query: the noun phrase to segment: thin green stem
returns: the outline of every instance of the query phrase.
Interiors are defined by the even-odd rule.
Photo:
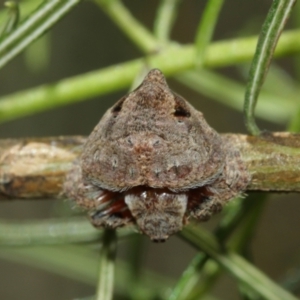
[[[20,19],[23,19],[35,9],[37,8],[41,1],[39,0],[31,0],[29,1],[18,1],[18,4],[20,12],[22,12],[22,14],[20,14]],[[0,23],[1,25],[5,23],[7,16],[7,12],[5,9],[1,9],[3,10],[0,10]]]
[[[296,300],[297,298],[285,291],[244,259],[237,254],[228,251],[224,252],[214,236],[206,231],[197,227],[188,226],[181,232],[181,236],[185,238],[190,243],[197,248],[203,251],[216,261],[242,284],[254,291],[262,297],[271,300]]]
[[[213,71],[201,69],[196,71],[187,71],[175,76],[176,79],[187,86],[191,89],[216,101],[234,109],[239,111],[243,111],[243,104],[244,86],[240,83],[219,74]],[[297,100],[299,93],[296,89],[293,94],[289,94],[288,98],[283,98],[284,96],[278,93],[274,93],[267,91],[262,91],[260,97],[260,104],[256,112],[257,116],[265,120],[280,124],[289,120],[297,107]],[[286,102],[284,106],[281,105],[283,100]],[[272,114],[268,113],[272,110]]]
[[[170,33],[172,29],[172,27],[176,18],[179,4],[180,4],[181,0],[161,0],[159,5],[158,8],[156,17],[154,23],[154,34],[160,43],[165,44],[170,40]]]
[[[102,249],[101,247],[100,259],[99,278],[98,282],[96,300],[113,300],[114,282],[114,278],[115,258],[116,254],[117,242],[116,234],[115,230],[105,229],[104,231]]]
[[[128,293],[129,297],[133,300],[137,300],[142,299],[143,294],[142,293],[141,283],[142,267],[142,260],[144,252],[144,244],[145,246],[144,239],[145,237],[141,235],[136,235],[131,238],[130,241],[130,250],[129,248],[130,255],[129,259],[130,271],[130,278],[128,286]]]
[[[274,0],[262,28],[261,33],[253,60],[251,66],[245,96],[244,108],[245,124],[249,132],[254,135],[260,135],[260,130],[257,126],[255,120],[254,112],[259,93],[265,78],[277,43],[281,33],[294,5],[296,0]]]
[[[257,193],[249,194],[246,199],[233,200],[234,202],[226,207],[225,208],[225,214],[215,232],[216,236],[221,243],[229,239],[230,235],[234,232],[233,238],[230,239],[230,249],[237,251],[239,250],[239,246],[245,244],[247,239],[249,239],[255,229],[258,220],[262,212],[263,208],[265,204],[265,197]],[[231,241],[233,240],[237,241],[234,243]]]
[[[6,0],[5,5],[8,9],[8,13],[9,13],[8,19],[4,27],[0,36],[2,37],[12,32],[16,27],[19,21],[20,14],[19,11],[19,4],[14,1],[7,1]]]
[[[0,256],[1,260],[5,260],[32,267],[65,277],[91,286],[95,285],[97,281],[97,263],[99,256],[97,252],[84,245],[79,246],[69,245],[41,246],[37,245],[33,247],[0,247]]]
[[[97,282],[99,270],[98,266],[99,258],[99,252],[96,245],[89,246],[85,244],[83,245],[67,245],[41,246],[37,245],[33,247],[0,247],[0,258],[9,261],[33,267],[65,277],[94,287]],[[148,270],[143,270],[143,275],[141,285],[143,288],[143,299],[154,299],[154,296],[158,294],[164,296],[169,287],[173,284],[172,280],[166,277]],[[130,274],[130,266],[127,261],[117,260],[118,269],[116,273],[116,293],[124,296],[128,289]]]
[[[208,46],[211,41],[213,34],[218,18],[221,9],[224,2],[224,0],[209,0],[206,6],[202,17],[197,30],[195,39],[196,53],[196,67],[202,67],[205,60],[205,56],[206,52]]]
[[[266,194],[259,194],[255,193],[247,197],[246,201],[243,201],[243,207],[245,214],[240,216],[240,220],[236,227],[235,234],[231,237],[230,242],[230,249],[236,251],[242,255],[251,262],[251,257],[252,257],[250,249],[252,238],[256,229],[259,220],[263,211],[266,201]],[[249,288],[243,284],[239,284],[239,288],[242,299],[259,299],[260,297],[257,293]]]
[[[158,50],[159,45],[155,39],[150,32],[135,19],[127,8],[118,0],[94,0],[96,4],[97,4],[102,8],[105,13],[107,13],[117,26],[119,26],[132,40],[142,51],[150,53]]]
[[[246,248],[248,247],[252,240],[258,221],[259,221],[266,203],[267,198],[267,194],[259,194],[256,193],[249,195],[245,202],[244,209],[246,213],[242,216],[240,222],[239,226],[237,226],[236,231],[234,235],[230,241],[230,249],[231,249],[240,253],[243,253]]]
[[[2,67],[17,55],[36,39],[42,35],[54,25],[67,13],[82,0],[67,0],[63,1],[53,0],[48,0],[50,1],[45,1],[31,14],[20,24],[18,28],[0,40],[0,68]]]
[[[57,83],[37,87],[6,96],[0,98],[0,122],[2,122],[43,111],[52,108],[76,102],[85,100],[92,97],[101,95],[124,88],[128,88],[131,84],[137,73],[145,63],[144,59],[138,59],[124,63],[65,79]],[[256,42],[256,37],[250,37],[236,40],[216,42],[209,45],[205,59],[204,66],[211,67],[218,67],[235,64],[250,60],[254,51]],[[162,51],[158,54],[150,57],[147,60],[149,67],[156,67],[161,69],[166,76],[172,75],[195,67],[195,48],[192,46],[180,46],[182,47],[171,46]],[[300,51],[300,30],[283,33],[275,53],[277,57]]]
[[[195,256],[191,262],[185,270],[174,288],[168,300],[189,299],[187,300],[193,299],[195,295],[199,298],[201,298],[205,292],[202,288],[203,286],[202,284],[203,280],[207,283],[207,278],[204,277],[209,273],[205,267],[208,257],[204,253],[200,253]],[[213,264],[218,266],[214,261]],[[199,284],[201,286],[199,289]]]
[[[90,224],[86,218],[75,217],[67,219],[52,219],[40,221],[14,222],[10,221],[11,222],[0,220],[0,245],[11,246],[42,245],[64,244],[69,243],[76,243],[96,241],[102,236],[104,230],[97,230]],[[132,228],[125,228],[118,231],[118,236],[121,237],[127,236],[133,233]]]
[[[221,268],[216,262],[208,258],[208,256],[200,252],[192,261],[183,274],[173,291],[169,299],[169,300],[190,299],[198,299],[204,296],[216,281],[221,273]],[[251,224],[244,221],[250,219],[253,221],[253,213],[256,217],[255,220],[257,221],[257,215],[261,210],[261,202],[257,203],[254,198],[251,196],[243,201],[235,201],[225,208],[224,216],[215,232],[215,236],[218,238],[219,242],[223,244],[238,227],[238,238],[234,234],[235,248],[233,249],[239,249],[245,242],[243,233],[246,232],[245,236],[249,237],[249,231],[253,232],[256,223],[252,222]],[[231,249],[232,247],[232,241],[231,243]]]

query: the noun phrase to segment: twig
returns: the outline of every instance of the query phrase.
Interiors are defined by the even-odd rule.
[[[80,146],[84,143],[84,138],[76,136],[71,137],[44,138],[38,139],[2,140],[0,143],[0,199],[15,198],[43,198],[58,197],[61,192],[62,186],[66,173],[69,169],[72,162],[80,152]]]
[[[25,199],[50,198],[62,196],[62,186],[66,174],[70,168],[73,160],[80,154],[82,145],[85,140],[85,137],[72,136],[68,137],[0,140],[0,200],[17,199]],[[224,134],[223,137],[232,143],[232,145],[241,151],[242,158],[252,176],[252,180],[248,188],[249,191],[275,191],[300,192],[300,171],[299,167],[300,155],[300,135],[286,132],[281,132],[267,135],[263,137],[254,137],[245,135],[233,134]]]
[[[62,186],[66,174],[70,168],[73,160],[80,154],[81,147],[86,138],[75,136],[66,137],[25,139],[18,139],[0,140],[0,200],[6,200],[10,199],[57,198],[62,197]],[[299,168],[300,154],[300,135],[283,132],[271,134],[263,137],[257,137],[234,134],[223,134],[224,138],[230,140],[233,145],[241,151],[242,158],[252,176],[252,180],[248,187],[248,191],[275,191],[300,192],[300,172]]]

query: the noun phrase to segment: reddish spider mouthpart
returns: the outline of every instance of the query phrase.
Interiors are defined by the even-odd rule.
[[[105,227],[116,228],[131,223],[135,223],[142,233],[146,234],[154,241],[163,241],[180,230],[190,217],[203,221],[208,219],[211,215],[221,210],[225,203],[245,190],[251,178],[242,162],[238,151],[207,124],[201,112],[197,111],[184,99],[170,90],[162,73],[156,69],[150,71],[138,88],[122,98],[104,115],[87,140],[81,156],[68,175],[64,187],[65,193],[89,213],[91,221],[96,227]]]

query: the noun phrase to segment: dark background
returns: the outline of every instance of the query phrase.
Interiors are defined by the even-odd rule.
[[[82,3],[70,13],[48,33],[49,53],[48,65],[38,72],[34,72],[26,62],[26,57],[23,53],[11,62],[0,71],[0,96],[46,83],[56,82],[61,79],[139,57],[143,55],[91,0]],[[254,262],[274,280],[280,280],[294,266],[300,263],[299,211],[300,204],[298,195],[282,194],[271,196],[261,219],[252,244]],[[38,136],[79,135],[88,135],[105,111],[127,91],[122,91],[72,105],[26,117],[0,125],[0,138]],[[46,300],[51,299],[62,300],[82,297],[94,294],[94,287],[87,285],[20,264],[0,259],[0,299],[18,299],[27,300],[42,299]],[[252,1],[226,0],[216,30],[214,40],[237,38],[243,28],[252,34],[257,34],[272,1]],[[148,268],[177,279],[197,251],[176,237],[172,237],[166,244],[152,244],[144,237],[146,247],[143,265]],[[203,112],[210,125],[220,132],[245,132],[242,113],[230,109],[191,91],[170,78],[169,83],[174,90],[192,102],[195,107]],[[21,220],[32,218],[39,219],[53,216],[61,204],[56,201],[16,201],[12,203],[1,203],[0,218]],[[197,25],[206,1],[182,1],[179,15],[172,33],[172,39],[184,44],[193,42]],[[141,22],[151,29],[158,1],[147,1],[123,1],[126,5]],[[214,289],[214,294],[222,299],[238,300],[236,284],[230,276],[223,276]],[[284,130],[284,124],[280,126],[260,121],[261,126],[270,130]],[[224,74],[237,78],[238,75],[234,67],[219,70]],[[286,59],[279,62],[292,75],[291,62]],[[204,225],[212,229],[219,217],[217,216]],[[120,255],[126,257],[126,244],[122,244],[119,250]]]

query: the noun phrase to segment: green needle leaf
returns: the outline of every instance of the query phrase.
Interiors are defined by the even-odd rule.
[[[257,126],[255,121],[254,112],[259,93],[265,79],[273,54],[280,35],[295,3],[296,0],[274,0],[262,28],[261,33],[253,60],[251,65],[248,82],[245,95],[244,108],[245,124],[249,132],[253,135],[260,135],[260,130]]]
[[[19,4],[14,1],[8,1],[3,4],[8,8],[9,15],[8,19],[5,25],[1,34],[1,37],[3,37],[8,34],[12,32],[16,27],[19,21],[20,14],[19,11]]]
[[[66,1],[48,0],[50,1],[45,1],[30,15],[23,21],[17,29],[13,31],[9,34],[4,36],[0,41],[0,68],[2,67],[22,51],[30,44],[35,40],[42,35],[60,20],[67,12],[78,4],[82,0],[64,0]]]

